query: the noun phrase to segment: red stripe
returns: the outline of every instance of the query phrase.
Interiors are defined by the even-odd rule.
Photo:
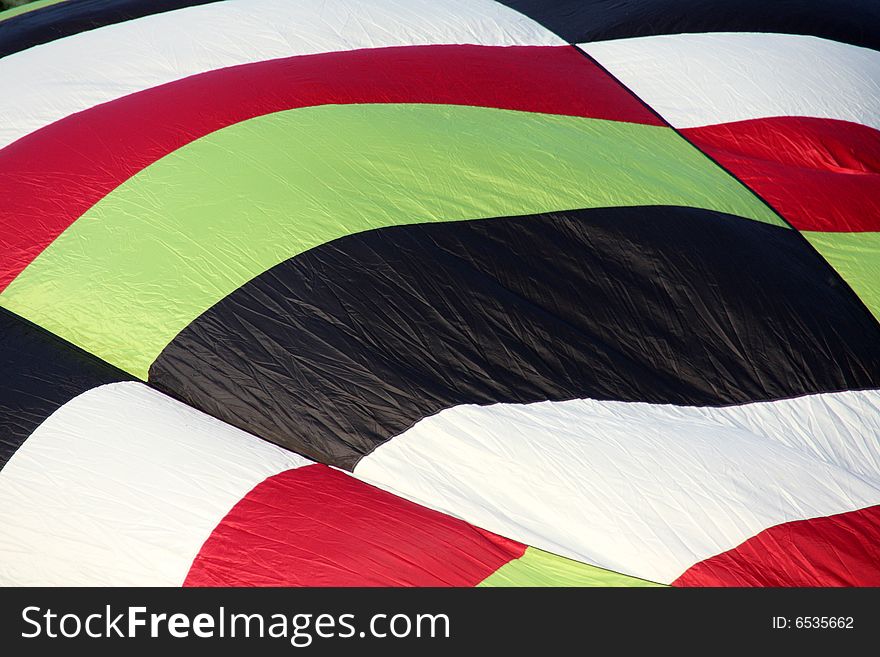
[[[673,582],[673,586],[880,586],[880,505],[866,509],[825,517],[787,523],[771,527],[733,549],[694,565]]]
[[[418,46],[329,53],[268,61],[217,70],[136,93],[67,117],[35,132],[0,150],[0,199],[0,253],[0,290],[4,289],[59,234],[100,199],[137,172],[172,151],[215,130],[260,115],[303,106],[351,103],[429,103],[470,105],[658,124],[658,120],[609,77],[573,47]]]
[[[880,131],[863,125],[837,120],[800,117],[773,117],[682,130],[692,142],[727,168],[772,205],[798,229],[813,231],[854,232],[880,230]]]
[[[464,522],[397,497],[323,465],[313,465],[277,474],[257,486],[230,511],[204,544],[187,577],[184,586],[474,586],[508,562],[523,555],[526,546],[478,529]]]

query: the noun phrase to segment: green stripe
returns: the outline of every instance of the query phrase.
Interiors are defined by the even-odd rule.
[[[204,310],[268,268],[306,250],[342,236],[389,225],[530,214],[572,208],[660,204],[697,206],[775,223],[779,219],[744,188],[668,128],[583,118],[461,106],[372,104],[309,107],[271,114],[230,126],[187,145],[140,172],[94,206],[51,245],[0,296],[1,304],[141,378],[167,343]]]
[[[819,252],[837,270],[877,319],[880,320],[880,232],[843,233],[839,232],[813,232],[803,231],[804,235]]]
[[[0,21],[2,21],[27,12],[39,9],[63,2],[67,0],[35,0],[34,2],[5,10],[0,13]]]
[[[523,556],[506,564],[478,585],[484,587],[545,586],[594,587],[654,587],[662,585],[644,580],[624,575],[561,557],[529,546]]]

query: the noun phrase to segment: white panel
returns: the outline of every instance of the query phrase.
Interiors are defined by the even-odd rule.
[[[0,59],[0,147],[65,116],[135,92],[217,68],[289,56],[365,48],[437,44],[518,45],[562,45],[564,41],[530,19],[492,0],[230,0],[172,11],[77,34]]]
[[[825,394],[718,409],[586,400],[456,407],[425,419],[365,457],[354,470],[357,477],[414,501],[461,518],[476,525],[536,547],[630,575],[668,584],[694,563],[734,547],[764,529],[780,523],[850,511],[880,503],[880,391]]]
[[[675,127],[684,128],[775,116],[800,116],[846,120],[880,129],[880,52],[869,49],[807,36],[747,33],[713,33],[646,37],[583,44],[579,45],[671,123]]]
[[[207,416],[138,383],[118,383],[98,387],[76,397],[52,414],[18,449],[0,473],[0,585],[67,586],[180,586],[201,546],[227,512],[259,482],[282,471],[308,464],[307,460]]]

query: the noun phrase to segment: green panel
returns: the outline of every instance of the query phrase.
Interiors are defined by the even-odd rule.
[[[174,336],[207,308],[268,268],[308,249],[349,234],[390,225],[520,215],[575,208],[659,204],[699,206],[778,224],[780,220],[748,191],[670,129],[621,122],[473,107],[399,104],[318,106],[261,116],[217,131],[173,152],[128,180],[88,211],[39,256],[0,296],[0,304],[143,379],[151,363]]]
[[[11,8],[0,12],[0,21],[34,10],[39,9],[66,1],[67,0],[35,0],[34,2]]]
[[[813,232],[803,231],[803,234],[843,277],[877,319],[880,320],[880,232],[843,233],[837,232]]]
[[[598,587],[652,587],[661,585],[644,580],[624,575],[582,563],[529,547],[523,556],[506,564],[478,585],[484,587],[547,586]]]

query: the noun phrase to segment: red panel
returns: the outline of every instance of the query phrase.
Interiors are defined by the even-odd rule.
[[[692,142],[727,168],[772,205],[798,229],[813,231],[855,232],[880,230],[880,131],[858,124],[837,120],[801,117],[773,117],[681,130]]]
[[[771,527],[733,549],[694,565],[673,582],[673,586],[880,586],[880,505],[866,509],[825,517],[787,523]]]
[[[256,116],[297,107],[349,103],[437,103],[470,105],[658,124],[657,119],[606,74],[573,47],[420,46],[340,52],[280,59],[217,70],[136,93],[70,116],[33,133],[0,150],[0,251],[0,290],[4,289],[46,246],[83,213],[122,182],[166,154],[213,131]]]
[[[184,586],[474,586],[508,562],[523,555],[526,546],[479,529],[464,522],[397,497],[323,465],[313,465],[280,473],[257,486],[231,510],[204,544],[187,577]]]

